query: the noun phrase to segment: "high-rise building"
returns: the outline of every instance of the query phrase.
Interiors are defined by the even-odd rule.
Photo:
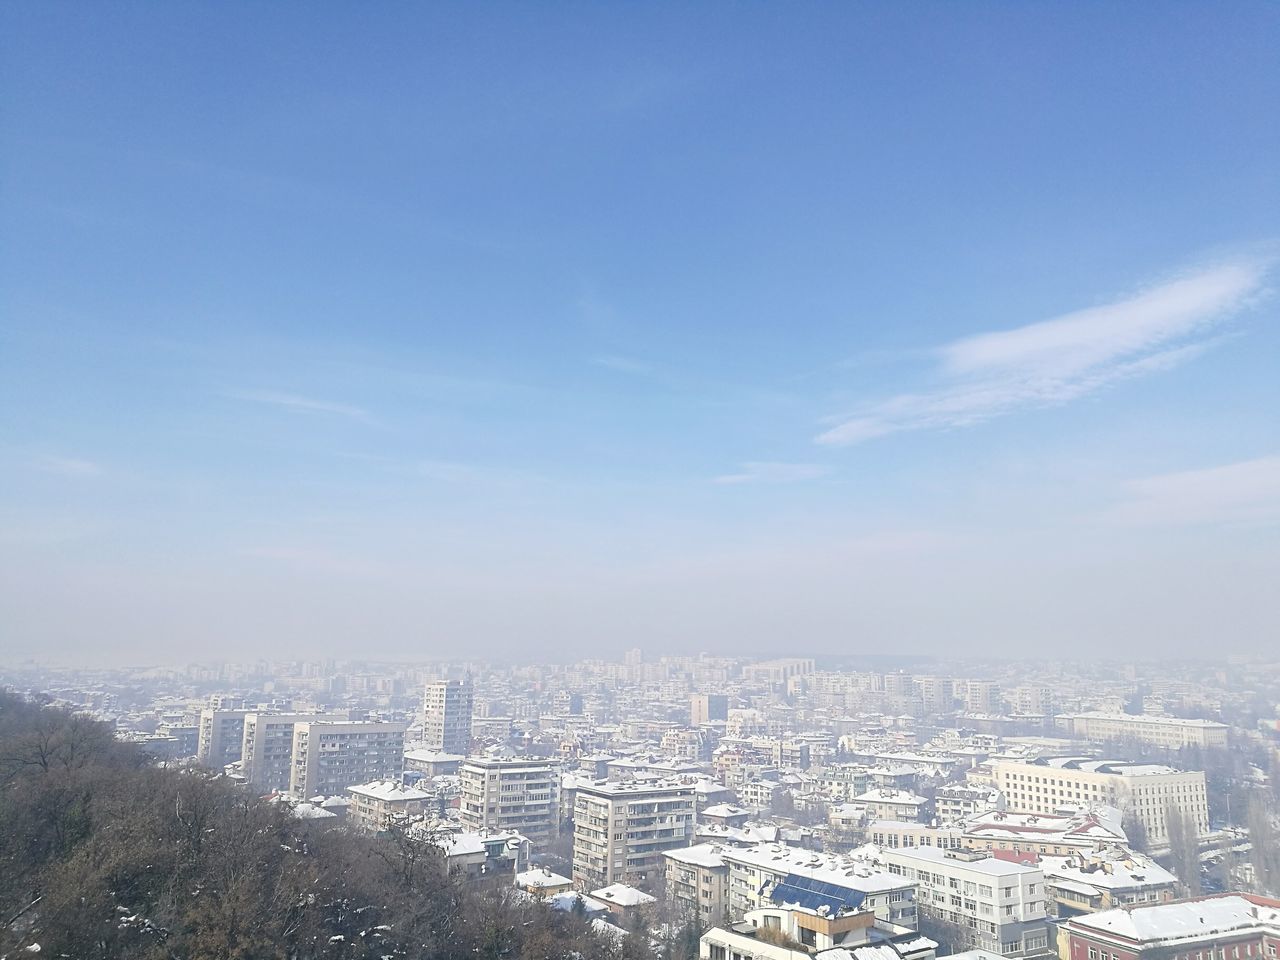
[[[461,822],[467,829],[481,832],[514,831],[528,838],[536,845],[546,844],[557,836],[559,825],[559,793],[561,774],[558,761],[550,758],[495,758],[473,757],[464,761],[459,768],[461,794],[458,813]]]
[[[473,703],[473,688],[471,680],[442,680],[427,681],[424,697],[424,737],[427,748],[446,753],[465,755],[470,752],[472,733]]]
[[[298,721],[294,727],[292,754],[293,762],[290,791],[295,798],[306,799],[318,795],[331,796],[344,794],[348,787],[375,780],[398,779],[402,773],[405,734],[408,724],[403,722],[329,721]]]
[[[298,723],[341,719],[337,715],[305,714],[275,714],[254,712],[246,715],[243,722],[242,760],[242,774],[260,793],[288,792],[292,783],[294,726]]]
[[[635,885],[646,885],[660,880],[664,870],[663,851],[690,846],[694,838],[697,794],[695,782],[691,780],[604,782],[579,785],[575,794],[574,812],[573,878],[582,888],[591,889],[619,882]]]
[[[691,725],[697,725],[715,721],[727,721],[728,715],[728,696],[720,694],[694,694],[691,699]]]
[[[228,710],[205,708],[200,712],[197,752],[197,759],[204,766],[219,770],[226,765],[241,759],[244,721],[248,711],[238,709]]]

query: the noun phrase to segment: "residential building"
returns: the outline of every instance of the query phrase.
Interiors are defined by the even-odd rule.
[[[882,921],[914,928],[916,924],[915,884],[889,873],[882,865],[851,856],[826,854],[776,843],[764,843],[747,847],[722,849],[721,856],[728,868],[727,907],[731,916],[740,916],[751,910],[787,902],[797,888],[825,884],[852,905],[871,910]]]
[[[720,922],[726,917],[726,896],[728,876],[728,867],[721,855],[722,848],[719,844],[706,843],[664,852],[666,897],[677,907],[677,918],[696,917],[701,924],[710,925]]]
[[[304,799],[319,795],[345,794],[348,787],[374,780],[397,778],[402,774],[405,732],[408,725],[404,722],[336,721],[297,721],[294,726],[293,759],[290,792],[295,798]]]
[[[840,897],[809,890],[796,891],[802,902],[759,908],[747,912],[739,922],[712,928],[699,939],[699,960],[799,960],[806,957],[823,960],[931,960],[936,954],[937,943],[911,929],[882,923],[872,911],[862,910]]]
[[[349,821],[353,827],[368,833],[379,833],[395,823],[404,823],[422,814],[431,798],[430,793],[404,784],[396,780],[379,780],[350,787],[346,790],[351,800],[348,810]]]
[[[891,872],[917,884],[916,906],[927,933],[929,922],[949,925],[949,929],[961,928],[969,939],[962,945],[1014,957],[1034,956],[1048,950],[1045,879],[1041,869],[1023,863],[995,858],[983,851],[943,850],[928,846],[908,849],[883,850],[881,855]]]
[[[1060,960],[1101,960],[1113,957],[1122,960],[1272,960],[1280,953],[1280,900],[1237,893],[1230,893],[1146,906],[1129,906],[1071,918],[1059,927],[1058,942]]]
[[[1208,720],[1116,713],[1088,712],[1061,715],[1056,718],[1058,727],[1078,737],[1096,741],[1132,740],[1175,750],[1187,747],[1210,748],[1227,748],[1229,727],[1225,724]]]
[[[482,831],[516,831],[529,838],[536,845],[545,845],[559,834],[559,792],[561,777],[559,761],[551,758],[498,758],[470,757],[459,765],[460,790],[459,819],[466,829]]]
[[[690,716],[690,725],[695,726],[715,721],[727,721],[728,715],[728,699],[727,695],[707,694],[696,694],[691,697]]]
[[[252,712],[245,715],[243,723],[241,771],[246,779],[259,793],[288,792],[292,782],[294,728],[297,723],[340,719],[335,715],[299,714]]]
[[[470,752],[473,712],[473,688],[471,680],[441,679],[426,682],[424,697],[424,745],[428,749],[440,752],[465,755]]]
[[[662,877],[664,867],[663,853],[667,850],[688,846],[694,838],[696,810],[696,789],[691,779],[615,782],[607,781],[579,785],[575,794],[573,861],[574,880],[585,889],[617,882],[648,886]]]
[[[1128,839],[1121,824],[1121,812],[1114,807],[1099,806],[1071,814],[1032,814],[995,811],[973,817],[963,824],[962,844],[965,848],[1064,855],[1079,851],[1091,851],[1119,844],[1127,844]]]
[[[450,870],[472,879],[484,876],[510,876],[513,883],[516,876],[528,871],[531,857],[531,842],[520,834],[510,831],[487,833],[465,831],[431,839],[444,853]]]
[[[996,784],[1006,798],[1009,811],[1051,814],[1066,808],[1086,807],[1092,804],[1106,804],[1120,809],[1134,818],[1142,827],[1152,850],[1168,849],[1168,817],[1171,811],[1188,819],[1199,836],[1207,835],[1209,827],[1205,774],[1201,771],[1184,772],[1161,764],[1146,764],[1076,757],[1053,757],[1027,761],[998,761],[993,766]]]
[[[240,709],[219,709],[211,707],[200,710],[198,728],[197,760],[202,765],[219,771],[228,764],[240,760],[243,741],[244,721],[248,711]]]
[[[1069,917],[1121,907],[1169,902],[1175,898],[1179,882],[1175,875],[1148,857],[1119,846],[1091,853],[1081,852],[1066,856],[1038,856],[1038,864],[1044,873],[1053,913],[1060,917]]]
[[[869,820],[898,820],[910,822],[924,822],[927,818],[928,800],[909,791],[902,791],[888,789],[872,790],[853,798],[852,802],[862,805]]]
[[[454,754],[421,748],[407,748],[404,757],[405,770],[421,773],[427,778],[457,774],[460,766],[465,757],[460,754]]]
[[[638,916],[652,913],[653,905],[657,903],[657,898],[635,887],[622,883],[615,883],[589,892],[592,898],[605,904],[610,914],[627,925]]]
[[[549,898],[572,889],[573,885],[572,879],[553,872],[545,867],[534,867],[516,875],[514,880],[514,884],[516,888],[540,897]]]
[[[866,825],[866,835],[868,842],[878,847],[891,849],[930,846],[942,849],[960,849],[965,846],[963,827],[953,824],[939,826],[921,823],[885,820],[875,820]]]
[[[1004,809],[1006,805],[1003,795],[996,789],[965,784],[948,784],[937,788],[934,799],[934,815],[940,823],[956,823],[967,819],[978,814]]]

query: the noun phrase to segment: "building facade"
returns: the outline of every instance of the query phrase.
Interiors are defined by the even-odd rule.
[[[695,838],[696,790],[692,780],[670,780],[666,781],[600,782],[580,785],[576,791],[574,808],[573,879],[586,890],[618,882],[644,886],[655,884],[664,875],[664,851],[689,846]]]
[[[442,680],[427,681],[424,696],[424,742],[427,749],[446,753],[467,755],[470,751],[473,717],[473,688],[471,680]]]
[[[515,831],[530,839],[535,846],[545,845],[559,834],[559,793],[561,777],[559,762],[553,759],[527,758],[496,759],[473,757],[463,761],[459,766],[460,790],[459,818],[466,829],[478,831]]]
[[[1207,720],[1141,715],[1089,712],[1063,715],[1056,718],[1058,727],[1078,737],[1096,741],[1132,740],[1176,750],[1188,747],[1211,748],[1227,748],[1229,727],[1225,724]]]
[[[316,796],[344,795],[348,787],[374,780],[398,779],[402,773],[405,735],[408,724],[402,722],[329,721],[300,721],[295,724],[292,753],[293,761],[290,792],[295,798],[306,799]]]
[[[224,710],[215,708],[206,708],[200,711],[198,726],[197,760],[202,765],[216,770],[241,759],[244,723],[248,711],[237,709]]]

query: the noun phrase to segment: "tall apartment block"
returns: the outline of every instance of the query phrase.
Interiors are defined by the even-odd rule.
[[[329,796],[345,794],[346,788],[375,780],[398,779],[402,774],[405,736],[408,724],[404,722],[328,721],[299,721],[294,724],[290,793],[297,798],[304,799],[319,795]]]
[[[728,715],[728,696],[720,694],[696,694],[692,696],[690,705],[691,725],[695,726],[713,721],[727,721]]]
[[[459,808],[460,821],[471,831],[515,831],[530,839],[536,845],[546,844],[557,836],[559,825],[559,794],[561,775],[558,760],[529,758],[497,759],[473,757],[460,764],[461,794]]]
[[[224,710],[213,708],[205,708],[200,712],[197,751],[197,759],[204,766],[219,770],[226,765],[241,759],[244,723],[248,710]]]
[[[617,882],[648,886],[660,881],[664,872],[664,851],[690,846],[694,837],[696,802],[696,789],[692,781],[662,781],[600,782],[578,786],[574,803],[573,880],[585,889],[593,889]]]
[[[456,680],[435,680],[427,682],[424,695],[425,741],[428,749],[451,754],[465,755],[469,753],[472,734],[473,700],[473,688],[470,679],[462,681]]]
[[[262,793],[289,792],[292,780],[294,727],[299,722],[331,721],[341,719],[337,715],[303,714],[274,714],[264,713],[248,713],[243,720],[242,771],[247,781]]]

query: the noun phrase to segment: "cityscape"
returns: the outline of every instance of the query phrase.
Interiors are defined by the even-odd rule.
[[[646,0],[382,0],[0,0],[0,960],[1280,960],[1280,0]]]
[[[964,662],[839,663],[817,658],[650,657],[633,648],[620,659],[520,665],[468,662],[273,661],[86,671],[25,665],[0,676],[16,695],[95,721],[165,770],[206,777],[280,808],[301,838],[333,833],[422,845],[455,881],[523,905],[576,917],[604,942],[601,955],[751,960],[1035,957],[1211,955],[1270,956],[1280,932],[1280,846],[1276,839],[1280,770],[1280,662],[1234,658],[1210,671],[1201,663]]]

